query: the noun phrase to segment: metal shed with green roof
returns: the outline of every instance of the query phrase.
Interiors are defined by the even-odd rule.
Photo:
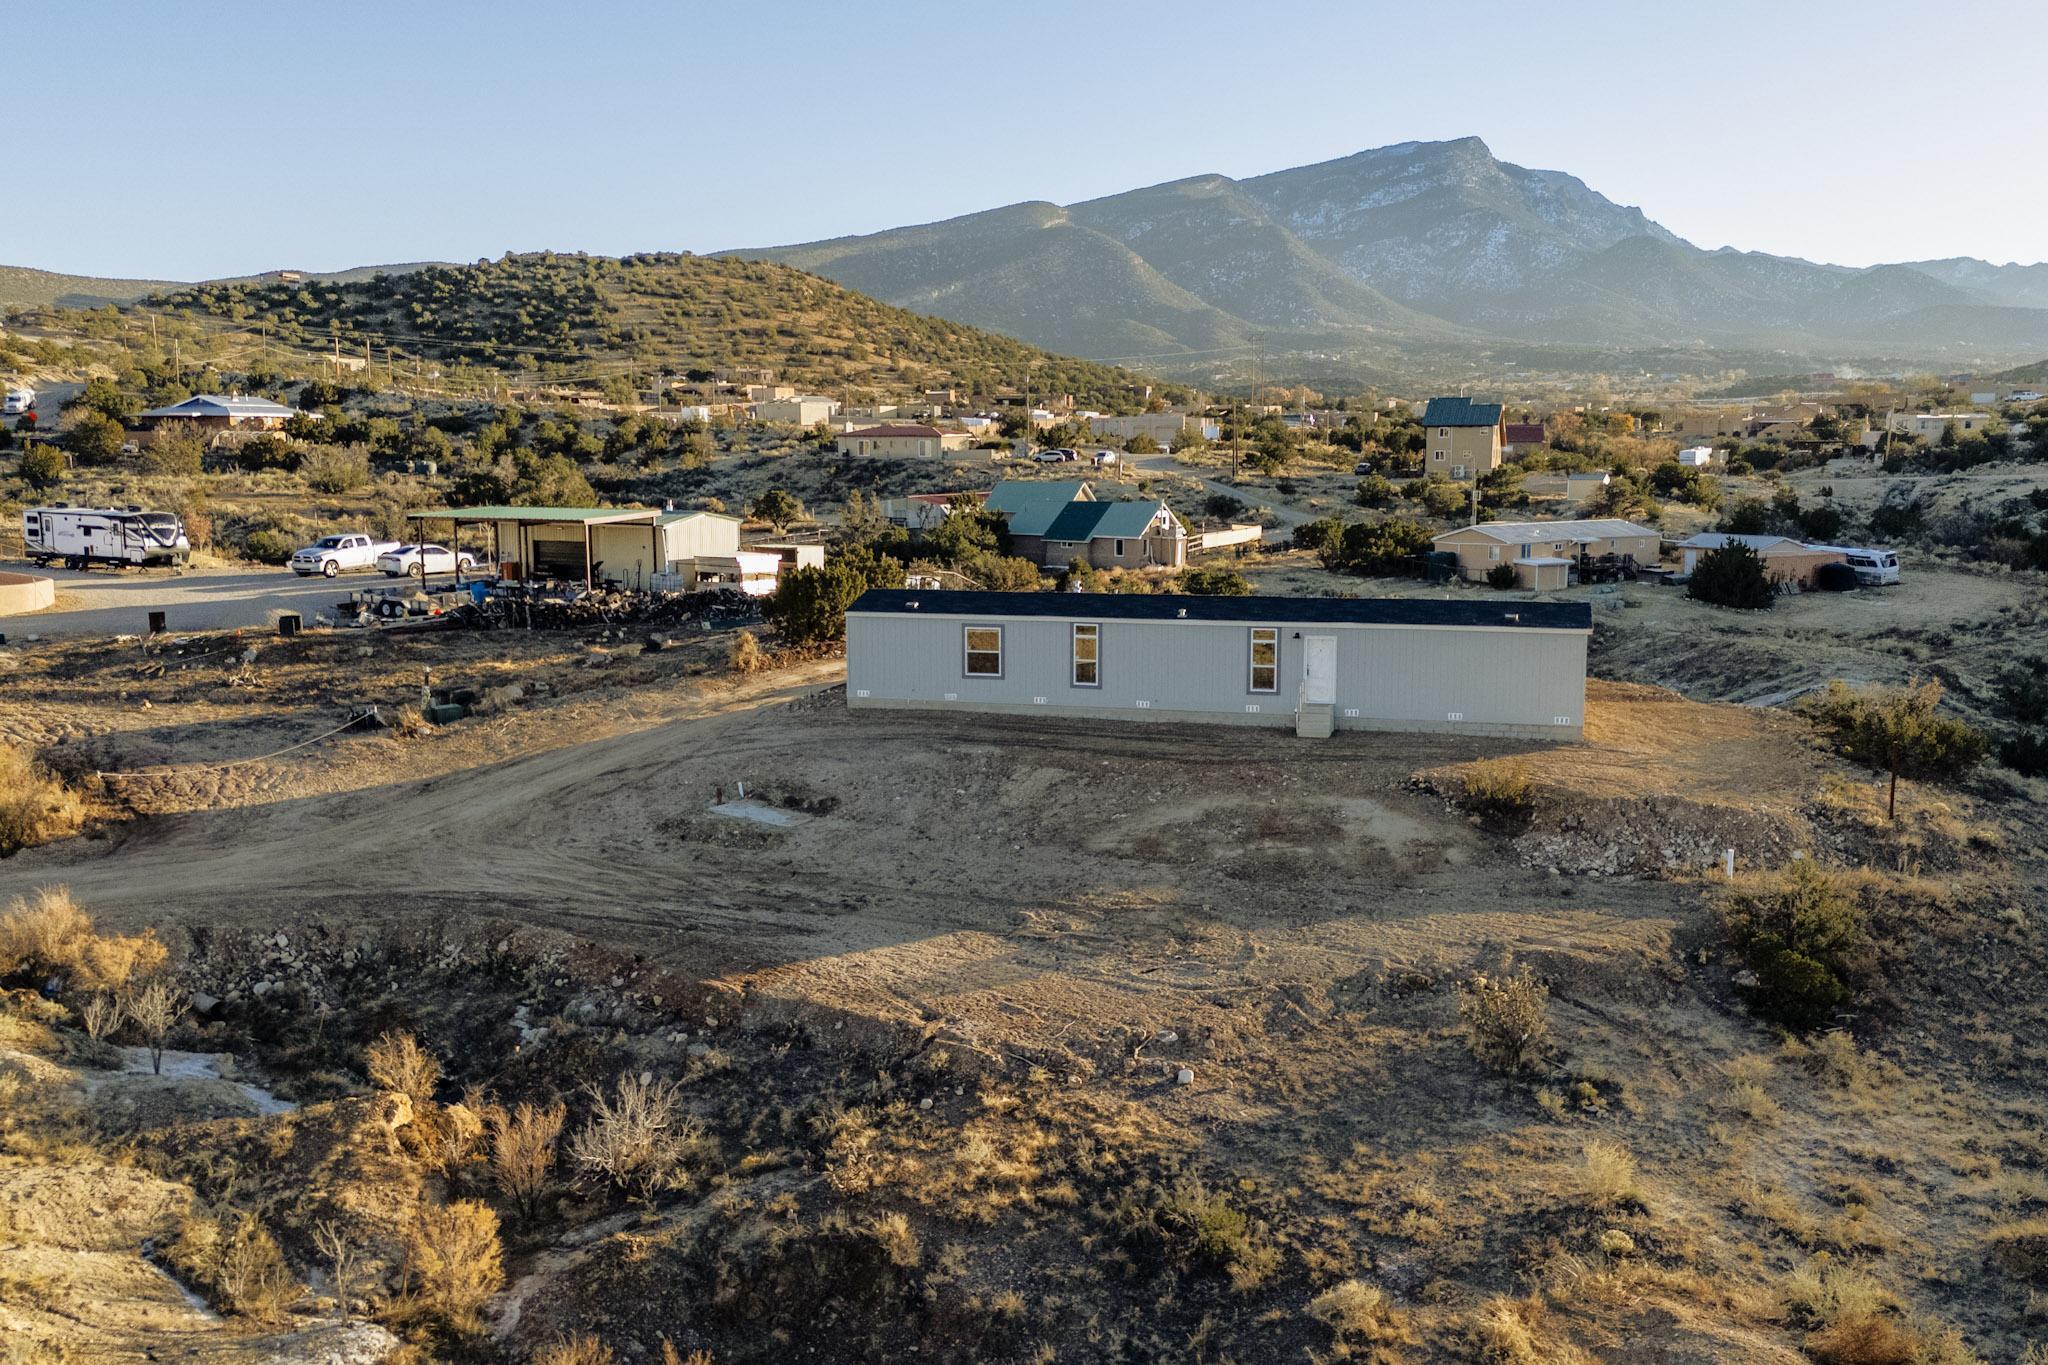
[[[463,528],[488,528],[491,561],[501,576],[512,579],[581,583],[591,587],[605,582],[632,589],[690,586],[696,581],[695,561],[738,555],[740,519],[704,511],[669,511],[647,508],[536,507],[485,505],[475,507],[426,509],[406,514],[420,540],[427,539],[429,529],[439,522],[449,525],[451,542],[461,539]]]

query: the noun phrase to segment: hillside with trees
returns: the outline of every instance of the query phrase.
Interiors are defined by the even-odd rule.
[[[1119,368],[1057,356],[1014,340],[887,305],[788,266],[677,254],[642,254],[621,259],[543,252],[349,282],[265,280],[198,285],[153,296],[148,308],[236,324],[281,345],[388,362],[420,361],[486,367],[545,380],[623,379],[648,385],[658,378],[726,368],[766,368],[784,382],[837,395],[852,390],[901,395],[937,386],[984,392],[1003,388],[1067,394],[1092,407],[1131,412],[1141,405],[1145,380]]]

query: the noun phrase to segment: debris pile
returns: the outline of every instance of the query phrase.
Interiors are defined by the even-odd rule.
[[[568,595],[495,591],[477,607],[478,625],[567,630],[593,625],[678,626],[694,622],[713,627],[759,620],[761,600],[736,589],[724,588],[685,593],[663,593],[618,589],[599,589]]]
[[[604,588],[568,591],[539,590],[516,584],[498,584],[487,587],[477,585],[458,591],[426,591],[416,587],[355,592],[337,607],[342,617],[357,626],[407,630],[478,628],[573,629],[599,625],[674,627],[697,622],[709,627],[759,621],[761,600],[732,587],[679,593]]]

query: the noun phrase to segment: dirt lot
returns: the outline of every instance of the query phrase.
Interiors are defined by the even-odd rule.
[[[1901,827],[1876,821],[1869,778],[1826,757],[1782,709],[1706,705],[1639,683],[1595,683],[1583,745],[1350,733],[1315,742],[1276,733],[847,712],[830,659],[742,677],[726,669],[727,632],[588,631],[213,638],[148,656],[136,645],[76,642],[6,655],[0,730],[78,780],[96,812],[90,834],[0,862],[0,900],[62,883],[109,928],[159,927],[255,1038],[321,1059],[295,1081],[307,1099],[347,1090],[338,1038],[406,1018],[466,1085],[562,1092],[619,1068],[685,1076],[719,1152],[698,1183],[640,1218],[581,1202],[514,1237],[494,1348],[517,1360],[561,1331],[594,1330],[627,1351],[671,1338],[735,1361],[929,1352],[946,1359],[1179,1359],[1327,1358],[1333,1334],[1305,1311],[1311,1297],[1353,1278],[1387,1296],[1379,1360],[1793,1360],[1820,1316],[1797,1297],[1842,1261],[1892,1317],[1960,1330],[1984,1359],[2014,1359],[2040,1320],[2031,1291],[1986,1260],[1993,1229],[2048,1208],[2038,1083],[2048,1032],[2032,983],[2043,963],[2041,809],[1996,786],[1956,793],[1909,785]],[[1890,970],[1827,1065],[1745,1011],[1710,903],[1726,848],[1746,871],[1805,858],[1928,871],[1882,940]],[[1966,639],[2027,609],[2009,580],[1927,571],[1892,593],[1794,600],[1767,618],[1729,617],[1646,587],[1599,595],[1603,670],[1662,668],[1697,692],[1880,668],[1892,644],[1827,613],[1896,613]],[[1266,1268],[1153,1270],[1126,1210],[1191,1177],[1227,1194]],[[1548,983],[1551,1039],[1531,1074],[1504,1078],[1476,1066],[1459,1031],[1457,982],[1522,966]],[[884,1286],[837,1262],[803,1261],[824,1315],[793,1314],[763,1248],[902,1215],[926,1250]],[[402,707],[430,668],[436,681],[522,690],[494,711],[438,730],[324,736],[349,701]],[[487,939],[473,977],[437,948],[365,1003],[269,943],[280,932],[332,964],[404,943]],[[1473,763],[1515,764],[1535,792],[1527,829],[1485,825],[1454,802]],[[1630,1189],[1589,1194],[1599,1143],[1623,1151]],[[512,969],[501,956],[518,937],[559,945],[545,969]],[[258,975],[302,1003],[266,1007],[249,994]],[[1320,573],[1278,556],[1255,574]]]

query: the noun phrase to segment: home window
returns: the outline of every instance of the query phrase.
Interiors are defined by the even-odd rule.
[[[1438,433],[1439,437],[1448,438],[1451,434],[1449,428],[1445,427],[1446,428],[1439,428]]]
[[[1096,687],[1100,685],[1099,666],[1099,624],[1075,624],[1072,628],[1071,671],[1072,686],[1081,687]]]
[[[1462,479],[1466,477],[1466,467],[1463,465],[1454,465],[1451,471],[1452,477],[1458,479]]]
[[[1497,561],[1499,558],[1500,550],[1498,545],[1493,545],[1488,547],[1488,557],[1490,561]]]
[[[1000,677],[1003,671],[1002,651],[1003,647],[1002,628],[990,626],[969,626],[964,628],[964,671],[967,676]]]
[[[1253,628],[1250,633],[1249,690],[1256,693],[1272,693],[1278,691],[1279,632],[1277,628]]]
[[[1125,541],[1117,538],[1114,542],[1114,555],[1119,558],[1123,557],[1125,553]]]

